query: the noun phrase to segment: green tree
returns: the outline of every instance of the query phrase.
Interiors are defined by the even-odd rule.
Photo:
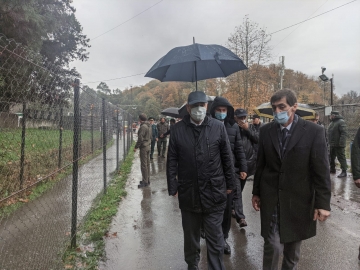
[[[9,108],[6,104],[24,102],[34,102],[51,105],[66,105],[68,100],[71,96],[74,77],[81,77],[75,69],[69,69],[69,63],[76,59],[84,61],[89,57],[86,50],[89,46],[89,40],[82,33],[82,28],[75,16],[75,10],[71,5],[71,0],[0,0],[0,45],[7,49],[2,50],[0,69],[0,81],[4,82],[0,86],[0,110],[8,110]]]
[[[97,87],[98,93],[100,93],[106,95],[106,96],[111,94],[111,91],[107,84],[104,82],[100,82],[100,83]]]

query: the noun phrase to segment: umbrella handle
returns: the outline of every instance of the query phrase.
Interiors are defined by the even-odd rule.
[[[196,87],[196,91],[198,91],[197,82],[197,68],[196,61],[194,61],[195,65],[195,79]]]

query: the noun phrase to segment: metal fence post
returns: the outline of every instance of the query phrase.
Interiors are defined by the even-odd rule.
[[[26,116],[27,118],[26,111],[26,104],[24,101],[23,105],[23,109],[22,126],[21,144],[21,148],[20,167],[20,189],[24,188],[23,187],[24,178],[25,154],[25,146],[26,128]]]
[[[130,113],[128,117],[130,124],[131,122],[131,129],[129,130],[128,137],[128,154],[130,149],[131,143],[130,141],[132,129],[132,117]]]
[[[103,125],[102,130],[103,143],[102,141],[103,147],[103,175],[104,189],[104,193],[106,193],[106,143],[107,139],[106,132],[106,125],[105,108],[105,100],[106,99],[102,98],[102,121]]]
[[[91,152],[93,155],[94,149],[94,121],[93,117],[94,119],[93,114],[93,104],[91,104]]]
[[[62,149],[63,131],[63,109],[61,106],[60,110],[59,125],[59,142],[58,159],[58,168],[61,168],[62,160]]]
[[[82,113],[80,108],[79,110],[79,158],[81,158],[82,146]]]
[[[125,121],[126,117],[125,119],[125,112],[123,109],[122,124],[123,140],[123,160],[125,160],[126,156],[126,136],[125,138],[126,133],[124,132],[126,132]]]
[[[119,110],[118,108],[114,111],[116,111],[116,171],[118,171],[119,167]]]
[[[79,93],[79,87],[80,81],[76,78],[74,88],[74,123],[73,132],[74,130],[73,139],[73,167],[72,190],[72,211],[71,234],[71,247],[74,248],[76,247],[76,238],[77,216],[77,208],[78,174],[78,170],[79,148],[79,138],[80,122]]]
[[[130,147],[133,141],[133,129],[131,129],[131,134]],[[131,115],[131,122],[134,122],[134,120]]]

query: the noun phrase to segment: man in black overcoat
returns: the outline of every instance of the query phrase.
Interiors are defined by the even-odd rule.
[[[207,99],[203,91],[190,92],[188,97],[187,110],[189,114],[171,128],[171,132],[167,160],[167,174],[168,192],[170,196],[178,196],[184,234],[184,250],[185,260],[188,265],[188,269],[197,269],[200,258],[200,229],[202,224],[206,237],[208,270],[221,270],[226,269],[223,262],[224,242],[222,227],[223,216],[227,201],[227,194],[230,194],[235,187],[234,178],[234,165],[231,148],[226,129],[223,123],[206,115]]]
[[[331,190],[329,165],[324,131],[322,127],[298,117],[295,113],[297,106],[297,100],[294,92],[290,90],[279,90],[272,96],[270,102],[273,109],[274,121],[263,126],[260,130],[259,146],[256,171],[254,179],[252,204],[255,210],[260,211],[261,217],[261,234],[264,238],[264,248],[263,269],[278,269],[279,259],[283,253],[282,269],[296,269],[299,260],[301,241],[316,236],[316,220],[325,221],[330,214],[330,206]]]

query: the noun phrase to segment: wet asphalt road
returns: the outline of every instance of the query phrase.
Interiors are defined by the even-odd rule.
[[[118,236],[107,238],[106,243],[107,260],[100,263],[100,270],[121,269],[141,270],[146,269],[152,270],[163,269],[188,269],[183,257],[183,238],[180,213],[177,198],[168,197],[165,170],[165,159],[159,158],[155,153],[155,158],[151,164],[151,186],[140,190],[136,187],[141,177],[139,159],[136,157],[127,186],[128,195],[120,205],[118,214],[114,219],[110,230],[110,234],[116,232]],[[301,257],[298,269],[305,270],[325,269],[330,270],[345,270],[360,269],[360,265],[357,258],[360,241],[360,204],[347,200],[354,197],[359,198],[359,191],[352,187],[353,183],[350,177],[342,180],[332,177],[332,184],[334,193],[332,199],[332,216],[324,223],[318,224],[317,236],[303,242],[301,250]],[[233,221],[228,241],[232,250],[232,255],[224,255],[225,264],[227,269],[262,269],[263,240],[260,234],[260,220],[259,213],[254,211],[251,206],[251,199],[252,181],[248,181],[244,190],[244,210],[247,217],[248,227],[241,230],[233,219]],[[201,260],[199,265],[200,269],[207,269],[205,240],[201,240]]]

